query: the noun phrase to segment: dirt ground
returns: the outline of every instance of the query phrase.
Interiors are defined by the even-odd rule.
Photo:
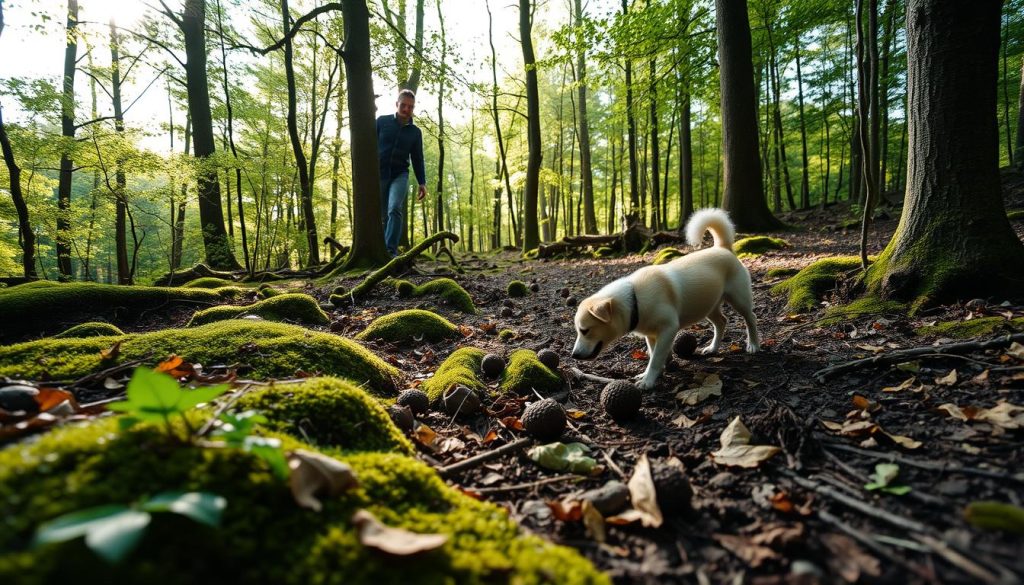
[[[565,388],[554,396],[573,414],[562,440],[588,444],[602,471],[589,477],[544,470],[519,450],[446,476],[447,481],[470,495],[502,505],[527,530],[578,550],[619,583],[1019,583],[1024,576],[1024,552],[1019,535],[974,527],[964,519],[966,505],[982,499],[1024,505],[1024,455],[1023,414],[1017,413],[1017,427],[978,415],[1002,402],[1024,405],[1024,362],[1001,349],[977,350],[955,355],[929,354],[897,361],[900,365],[865,365],[824,380],[814,373],[827,366],[904,349],[962,341],[916,335],[922,325],[992,316],[1008,319],[1024,316],[1024,307],[995,298],[930,309],[912,318],[904,314],[874,315],[827,325],[820,322],[828,305],[841,301],[839,293],[808,314],[793,315],[769,289],[782,279],[765,277],[772,268],[800,268],[823,256],[857,254],[859,226],[842,227],[849,211],[839,207],[783,216],[797,230],[775,234],[791,246],[743,261],[752,273],[762,351],[745,354],[742,320],[728,308],[729,326],[717,356],[673,358],[655,390],[646,393],[637,418],[617,424],[604,411],[598,399],[604,384],[593,378],[626,379],[641,373],[646,363],[645,343],[635,336],[618,341],[592,363],[572,360],[574,304],[606,283],[650,262],[655,252],[623,258],[521,261],[516,253],[460,257],[466,274],[445,274],[446,262],[422,263],[404,278],[420,283],[442,274],[459,280],[475,300],[480,314],[467,316],[421,299],[400,299],[391,287],[379,287],[363,304],[333,311],[330,331],[352,336],[377,316],[404,308],[435,308],[469,333],[458,344],[368,345],[405,374],[404,387],[418,386],[458,346],[472,346],[505,356],[516,348],[551,349],[559,355]],[[607,523],[583,522],[569,512],[582,493],[614,481],[628,482],[643,455],[660,468],[672,460],[680,461],[694,497],[679,491],[657,496],[665,518],[660,527]],[[525,436],[510,419],[482,415],[462,420],[435,411],[421,420],[438,434],[430,446],[419,444],[422,460],[440,468],[498,448]],[[752,433],[751,444],[777,446],[781,452],[754,468],[723,466],[712,458],[724,429],[738,416]],[[688,406],[676,396],[714,374],[722,380],[721,394]],[[887,485],[909,487],[902,495],[866,488],[880,463],[896,463],[899,474]],[[896,227],[897,211],[872,226],[869,249],[880,252]],[[509,281],[536,282],[538,291],[511,301],[512,316],[501,317]],[[153,323],[120,324],[128,331],[181,324],[189,311],[149,316]],[[491,410],[515,417],[533,396],[485,403]],[[309,283],[303,289],[324,301],[332,288]],[[702,346],[711,338],[708,324],[690,329]],[[938,406],[959,405],[962,421]],[[1007,207],[1021,207],[1019,183]],[[512,329],[515,337],[504,342],[496,333]],[[1014,221],[1014,229],[1024,239],[1024,222]]]

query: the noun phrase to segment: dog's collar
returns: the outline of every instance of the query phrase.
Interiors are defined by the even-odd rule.
[[[632,303],[629,327],[629,331],[634,331],[638,325],[639,321],[639,309],[638,302],[635,290],[635,287],[631,286],[630,289],[632,299]]]

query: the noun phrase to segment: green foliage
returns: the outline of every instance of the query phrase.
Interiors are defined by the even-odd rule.
[[[175,428],[172,424],[172,419],[179,418],[188,427],[188,421],[183,414],[199,404],[209,402],[227,391],[228,385],[222,385],[183,390],[175,379],[168,375],[142,366],[136,368],[127,386],[127,400],[115,402],[106,405],[109,410],[126,413],[119,421],[124,429],[139,422],[162,422],[169,436],[175,436]],[[188,443],[194,438],[190,435],[176,438]]]
[[[193,328],[165,330],[119,337],[101,337],[82,339],[45,339],[0,347],[0,376],[39,378],[45,373],[56,379],[74,379],[124,361],[140,359],[153,365],[173,353],[192,363],[226,364],[244,361],[247,366],[246,375],[255,379],[290,377],[298,370],[342,377],[364,385],[373,393],[384,396],[393,394],[398,371],[357,343],[336,335],[311,331],[299,326],[277,323],[243,320],[229,320]],[[110,362],[104,363],[99,352],[108,348],[120,341],[118,356]]]
[[[765,274],[766,279],[786,278],[795,275],[801,270],[797,268],[779,267],[781,268],[772,268],[767,270]]]
[[[112,324],[104,322],[88,322],[73,326],[66,330],[54,336],[54,338],[81,338],[103,336],[119,336],[124,334],[122,330]]]
[[[245,306],[219,306],[197,311],[188,324],[189,327],[230,319],[238,318],[248,315],[255,315],[270,321],[284,321],[300,323],[311,325],[325,325],[330,322],[329,317],[320,309],[319,304],[313,297],[300,293],[285,293]]]
[[[850,319],[854,319],[866,316],[878,316],[886,314],[904,314],[907,309],[905,304],[894,301],[886,301],[871,297],[857,299],[846,305],[834,305],[825,310],[825,318],[820,321],[822,325],[838,324]]]
[[[510,355],[508,364],[501,377],[500,386],[502,393],[516,393],[522,395],[533,395],[534,390],[545,396],[558,391],[562,386],[562,381],[559,375],[540,362],[535,352],[528,349],[520,349],[515,351]]]
[[[860,266],[860,258],[851,257],[830,257],[819,260],[802,269],[794,276],[774,286],[770,291],[776,295],[786,294],[788,296],[787,309],[797,311],[808,311],[814,309],[827,293],[835,288],[840,278],[849,273],[856,271]]]
[[[396,343],[407,343],[420,340],[435,342],[458,337],[460,332],[451,322],[433,312],[417,309],[410,309],[396,312],[379,317],[369,324],[366,329],[355,337],[360,340],[380,340]]]
[[[875,472],[871,475],[872,481],[864,486],[868,491],[882,491],[894,495],[904,495],[912,490],[909,486],[901,485],[894,485],[893,482],[899,474],[899,466],[891,463],[876,463]]]
[[[462,347],[455,351],[445,359],[435,372],[433,376],[424,380],[420,387],[428,396],[432,402],[440,399],[449,388],[460,384],[481,392],[486,390],[486,385],[479,379],[480,367],[485,351],[471,347]]]
[[[507,293],[509,297],[516,298],[525,297],[530,293],[526,283],[518,280],[512,280],[507,287]]]

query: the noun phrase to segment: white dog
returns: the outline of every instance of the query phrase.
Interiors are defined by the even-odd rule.
[[[633,333],[646,338],[649,356],[647,368],[641,375],[639,385],[644,390],[652,389],[664,368],[676,333],[682,328],[708,318],[714,329],[713,341],[701,351],[706,355],[718,350],[726,322],[720,306],[724,301],[737,310],[745,320],[747,333],[746,352],[752,353],[760,349],[754,314],[750,274],[732,251],[735,230],[726,212],[720,209],[705,209],[694,213],[686,227],[687,242],[698,247],[706,230],[712,231],[714,247],[694,252],[662,265],[644,267],[605,286],[595,294],[581,302],[575,316],[575,325],[578,335],[571,355],[578,359],[593,359],[605,347],[626,334]]]

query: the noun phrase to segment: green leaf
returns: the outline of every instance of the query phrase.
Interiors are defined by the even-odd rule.
[[[969,504],[964,511],[964,515],[967,522],[979,528],[999,530],[1020,534],[1024,534],[1024,508],[1010,504],[996,501],[976,501]]]
[[[106,405],[109,410],[129,413],[141,420],[150,421],[159,421],[166,419],[168,415],[179,412],[176,406],[181,397],[182,392],[177,381],[168,375],[156,372],[148,368],[140,366],[136,368],[127,387],[127,400]]]
[[[264,424],[268,422],[267,417],[255,410],[250,410],[239,413],[224,413],[219,417],[220,425],[213,431],[213,436],[223,439],[229,446],[240,447],[245,439],[251,435],[257,424]]]
[[[564,444],[560,442],[556,442],[546,445],[539,445],[529,449],[528,456],[534,461],[543,467],[556,471],[568,471],[581,474],[590,474],[596,465],[596,460],[588,456],[589,448],[581,443],[574,443]]]
[[[290,470],[279,440],[273,438],[255,437],[247,437],[244,444],[244,449],[263,459],[270,467],[273,473],[280,479],[287,479],[290,474]]]
[[[206,492],[163,492],[153,497],[142,505],[142,509],[152,512],[172,512],[186,516],[197,522],[211,526],[218,526],[221,515],[227,503],[226,499],[219,495]]]
[[[182,391],[179,400],[176,404],[179,412],[184,412],[194,407],[199,404],[209,402],[223,394],[230,388],[227,384],[217,385],[218,386],[203,387]]]
[[[900,485],[898,486],[887,486],[882,488],[882,491],[895,495],[904,495],[910,492],[912,489],[910,486]]]
[[[66,514],[40,526],[36,531],[33,546],[66,541],[85,535],[85,544],[100,556],[110,562],[118,562],[130,553],[139,542],[152,517],[146,512],[135,510],[123,505],[106,505]]]
[[[880,463],[876,465],[874,475],[872,476],[875,481],[883,487],[889,485],[889,483],[897,477],[899,473],[899,466],[891,463]]]

